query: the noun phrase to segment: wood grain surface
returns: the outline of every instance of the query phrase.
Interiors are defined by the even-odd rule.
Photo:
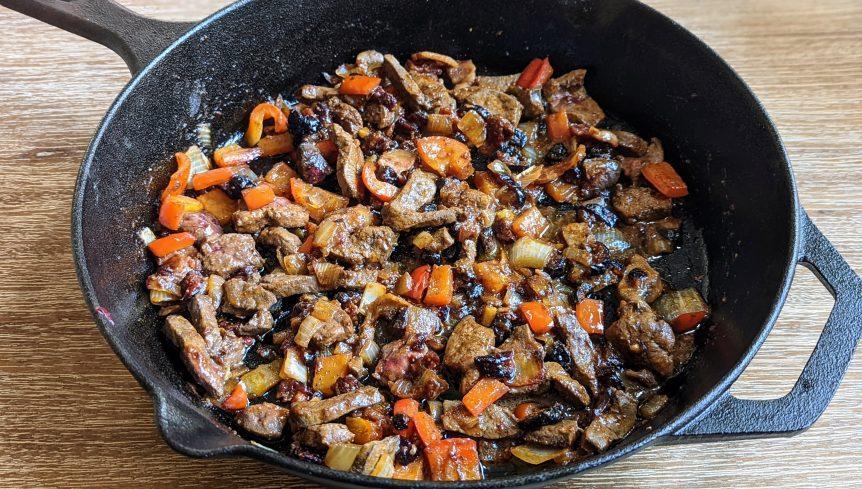
[[[172,452],[157,434],[150,399],[105,344],[87,312],[75,276],[69,242],[69,217],[76,170],[100,118],[130,76],[120,58],[100,46],[0,7],[0,365],[0,487],[267,486],[309,487],[308,483],[255,461],[239,459],[193,460]],[[815,221],[855,269],[862,270],[862,34],[862,3],[858,0],[731,0],[657,0],[650,3],[694,32],[719,52],[755,90],[777,123],[795,169],[802,202]],[[862,358],[857,355],[828,410],[812,429],[793,438],[654,447],[555,487],[768,487],[859,486],[862,475]],[[787,393],[808,357],[831,306],[831,297],[809,272],[800,268],[786,305],[773,332],[751,366],[733,388],[734,393],[747,398],[771,398]],[[123,2],[137,11],[166,19],[197,19],[209,14],[227,2],[199,0],[136,0]]]

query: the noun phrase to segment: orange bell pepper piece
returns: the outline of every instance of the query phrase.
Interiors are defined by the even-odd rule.
[[[667,197],[674,198],[679,198],[688,195],[688,191],[687,186],[680,176],[670,164],[666,162],[648,164],[642,168],[642,173],[646,180],[650,182],[660,193]]]
[[[247,392],[241,383],[238,383],[232,391],[229,397],[225,399],[222,405],[223,410],[236,411],[244,409],[247,407],[249,402]]]
[[[567,140],[571,135],[567,112],[557,112],[548,115],[546,118],[548,137],[554,142],[561,142]]]
[[[411,272],[411,279],[412,286],[410,290],[406,295],[406,296],[415,300],[416,301],[421,301],[429,283],[431,273],[431,269],[429,265],[423,265],[418,267]]]
[[[451,481],[482,480],[483,476],[479,460],[476,441],[469,438],[451,438],[435,441],[425,448],[425,455],[432,481]]]
[[[474,172],[469,148],[459,141],[445,136],[431,136],[417,139],[415,143],[421,160],[425,167],[441,176],[453,176],[462,180],[469,178]]]
[[[223,168],[218,168],[204,172],[199,173],[193,176],[192,181],[192,186],[194,190],[201,190],[228,182],[234,176],[234,169],[231,167],[225,167]]]
[[[362,182],[372,195],[383,202],[388,202],[392,200],[398,192],[398,187],[387,182],[379,180],[376,175],[377,164],[370,159],[365,161],[361,173]]]
[[[168,197],[172,195],[181,195],[185,192],[191,168],[191,162],[188,156],[184,153],[177,152],[174,156],[177,162],[177,171],[172,174],[168,184],[161,194],[161,200],[163,201]]]
[[[249,210],[255,210],[265,206],[271,203],[275,200],[275,194],[272,187],[266,183],[262,183],[255,187],[247,188],[242,190],[242,196],[245,203]]]
[[[245,139],[249,146],[255,146],[261,138],[263,131],[263,123],[265,119],[273,119],[275,124],[274,129],[276,133],[282,133],[287,131],[287,118],[281,109],[270,103],[261,103],[254,108],[251,113],[247,130],[245,134]]]
[[[495,379],[487,378],[481,378],[461,400],[467,410],[474,416],[478,416],[489,406],[509,391],[509,387],[500,381]]]
[[[423,412],[419,412],[413,416],[414,427],[420,439],[426,446],[438,440],[442,439],[442,435],[433,418],[427,413]]]
[[[543,59],[535,58],[530,62],[521,74],[515,84],[524,89],[532,89],[541,87],[551,77],[553,70],[547,57]]]
[[[180,233],[174,233],[155,240],[147,246],[156,257],[163,257],[181,249],[191,246],[196,242],[194,236],[186,232],[182,232]]]
[[[243,148],[237,145],[233,144],[215,150],[213,154],[213,160],[218,167],[224,167],[233,166],[241,164],[245,164],[261,156],[262,152],[260,148]]]
[[[453,295],[454,279],[451,265],[440,265],[433,268],[431,274],[426,294],[423,302],[427,305],[432,306],[446,306],[451,302]]]
[[[342,83],[339,88],[339,93],[347,95],[359,95],[363,96],[367,95],[380,84],[381,79],[377,77],[358,75],[349,75]]]

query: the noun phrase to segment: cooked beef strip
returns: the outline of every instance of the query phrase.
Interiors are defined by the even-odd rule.
[[[237,423],[244,429],[250,433],[263,438],[270,439],[280,438],[286,426],[289,410],[272,403],[266,402],[251,405],[239,412],[237,416]]]
[[[346,425],[339,423],[326,423],[305,428],[297,432],[294,436],[294,440],[311,447],[316,448],[328,448],[334,444],[343,443],[352,443],[356,435],[350,431]]]
[[[516,125],[520,122],[522,112],[523,108],[518,99],[502,91],[489,88],[470,87],[456,91],[455,95],[458,99],[470,104],[476,105],[484,108],[491,113],[501,117]]]
[[[356,136],[357,132],[363,125],[362,116],[358,110],[352,106],[342,101],[336,97],[330,97],[327,101],[331,117],[334,122],[339,125],[348,133],[353,136]]]
[[[188,232],[195,236],[196,241],[199,242],[210,236],[214,236],[222,234],[222,228],[217,219],[206,211],[190,213],[184,214],[180,227],[180,231]]]
[[[556,78],[552,78],[543,88],[543,94],[548,102],[549,108],[552,112],[566,111],[569,116],[570,121],[582,123],[593,127],[605,118],[605,114],[595,101],[587,95],[584,85],[586,70],[578,69]]]
[[[577,420],[564,420],[559,423],[543,426],[534,431],[527,433],[523,439],[527,442],[546,446],[562,448],[572,447],[578,439],[582,431]]]
[[[202,263],[205,270],[210,273],[227,277],[247,267],[258,268],[264,265],[264,261],[255,248],[255,242],[253,237],[246,234],[231,233],[205,238],[200,248],[203,255]]]
[[[533,333],[528,325],[523,324],[516,327],[510,336],[499,348],[501,350],[514,352],[514,359],[516,366],[516,373],[514,378],[506,382],[512,394],[517,394],[531,392],[538,390],[545,378],[544,359],[544,349],[541,344],[537,342]]]
[[[261,285],[251,283],[239,278],[233,278],[226,281],[223,287],[225,303],[222,305],[222,309],[226,312],[239,316],[243,316],[252,312],[264,309],[268,309],[277,302],[277,297],[271,292]]]
[[[671,199],[665,197],[652,189],[644,187],[632,187],[624,188],[618,186],[612,198],[612,203],[614,210],[624,217],[628,222],[657,220],[666,217],[670,214],[672,207]]]
[[[359,198],[360,194],[359,185],[359,176],[364,160],[361,148],[359,142],[352,136],[338,125],[331,125],[330,127],[333,133],[335,145],[338,149],[337,164],[336,174],[342,194],[348,197]]]
[[[288,275],[284,273],[277,272],[263,276],[261,280],[261,285],[267,290],[273,293],[276,297],[280,298],[309,293],[319,292],[320,288],[315,277],[303,275]]]
[[[454,113],[456,103],[443,84],[435,77],[414,73],[409,74],[419,87],[420,91],[424,94],[428,106],[428,110],[435,112],[440,112],[444,109]]]
[[[608,410],[595,417],[584,431],[584,440],[600,451],[606,450],[613,442],[622,438],[630,432],[635,424],[637,413],[637,402],[628,394],[624,391],[619,389],[613,389],[611,393],[611,402]]]
[[[491,404],[478,417],[474,416],[458,401],[444,401],[444,410],[441,420],[444,429],[476,437],[488,439],[499,439],[517,436],[521,433],[513,413],[508,409],[498,404]]]
[[[404,319],[405,329],[404,337],[420,336],[428,337],[436,333],[441,329],[442,325],[438,315],[433,311],[427,308],[410,305],[406,310]]]
[[[520,74],[511,74],[513,75],[493,76],[477,76],[475,81],[477,86],[482,87],[489,88],[504,92],[513,86],[520,76]]]
[[[370,406],[385,400],[376,387],[366,386],[355,391],[325,399],[316,399],[294,403],[291,407],[291,422],[299,427],[305,428],[329,422],[339,418],[357,409]]]
[[[274,320],[269,310],[257,310],[248,321],[237,326],[233,331],[237,334],[243,336],[258,336],[266,333],[272,329],[274,324]]]
[[[477,356],[487,355],[493,347],[495,342],[495,336],[493,330],[477,323],[471,315],[462,320],[456,325],[447,342],[443,361],[445,366],[456,371],[464,371],[474,366],[474,361]]]
[[[642,300],[650,303],[656,300],[661,294],[664,288],[661,278],[656,270],[648,263],[646,259],[639,255],[634,255],[630,257],[628,265],[624,271],[623,276],[618,285],[618,291],[621,298],[631,302],[635,302]]]
[[[212,351],[217,347],[221,340],[221,335],[218,324],[216,308],[211,298],[203,295],[196,295],[189,300],[187,304],[187,309],[189,314],[189,318],[196,329],[205,341],[208,351]]]
[[[430,103],[426,96],[413,78],[394,56],[388,54],[384,56],[383,69],[388,78],[411,107],[418,110],[429,110],[431,107]]]
[[[302,244],[302,240],[295,234],[282,227],[274,226],[263,229],[258,237],[258,243],[274,247],[281,251],[285,255],[296,253],[298,249]]]
[[[574,378],[589,389],[593,395],[598,394],[599,387],[595,369],[597,360],[595,348],[586,331],[582,328],[575,315],[569,311],[563,312],[557,311],[556,319],[565,342],[565,344],[574,366]]]
[[[181,316],[171,315],[165,319],[165,331],[168,337],[180,351],[181,358],[200,385],[204,387],[208,393],[214,396],[222,396],[224,388],[225,372],[220,366],[216,364],[210,356],[205,341],[188,320]]]
[[[275,201],[253,211],[241,210],[234,213],[233,217],[234,227],[237,232],[246,233],[257,233],[267,226],[278,226],[286,228],[296,228],[305,226],[309,219],[308,211],[304,208],[290,202],[284,197],[276,197]]]
[[[646,302],[632,302],[622,301],[618,311],[619,319],[610,325],[606,330],[605,334],[608,340],[622,353],[636,364],[648,367],[665,377],[670,376],[674,370],[673,354],[675,339],[671,326],[659,318]]]
[[[561,365],[555,362],[546,362],[545,365],[547,376],[555,388],[570,400],[582,406],[589,406],[590,402],[590,398],[586,388],[568,374]]]
[[[410,177],[392,201],[383,206],[382,212],[383,222],[397,231],[406,231],[414,228],[438,226],[453,223],[456,219],[456,212],[452,209],[442,209],[431,211],[419,212],[420,208],[433,200],[437,191],[436,178],[433,174],[417,169],[412,172]]]

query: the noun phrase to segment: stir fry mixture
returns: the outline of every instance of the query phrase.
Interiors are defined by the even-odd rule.
[[[326,85],[302,85],[294,95],[260,103],[251,111],[244,136],[212,148],[195,146],[175,155],[177,169],[162,193],[156,230],[141,232],[159,268],[146,281],[152,303],[159,306],[166,334],[205,399],[234,419],[237,430],[306,461],[373,476],[411,480],[477,480],[490,468],[573,462],[603,451],[661,410],[668,400],[660,387],[688,361],[694,347],[691,333],[709,313],[697,289],[673,290],[654,267],[653,258],[676,250],[682,222],[673,200],[688,195],[687,186],[665,158],[659,139],[643,139],[621,122],[607,116],[584,88],[585,69],[556,75],[548,59],[534,59],[520,74],[478,77],[474,63],[431,52],[416,52],[406,62],[369,50],[324,77]]]

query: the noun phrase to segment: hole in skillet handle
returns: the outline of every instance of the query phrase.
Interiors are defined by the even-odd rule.
[[[205,409],[191,405],[189,400],[173,397],[164,393],[155,393],[154,398],[156,423],[162,436],[170,447],[180,453],[193,457],[199,458],[229,455],[249,448],[249,442],[244,440],[221,423],[216,422],[205,413]]]
[[[769,400],[757,400],[739,399],[725,392],[710,409],[670,437],[670,442],[704,441],[734,438],[789,436],[809,428],[821,415],[834,395],[851,359],[862,330],[862,322],[857,319],[862,313],[862,281],[813,223],[804,211],[799,212],[801,251],[798,262],[812,271],[835,299],[835,304],[814,349],[799,378],[790,392],[780,398]]]

